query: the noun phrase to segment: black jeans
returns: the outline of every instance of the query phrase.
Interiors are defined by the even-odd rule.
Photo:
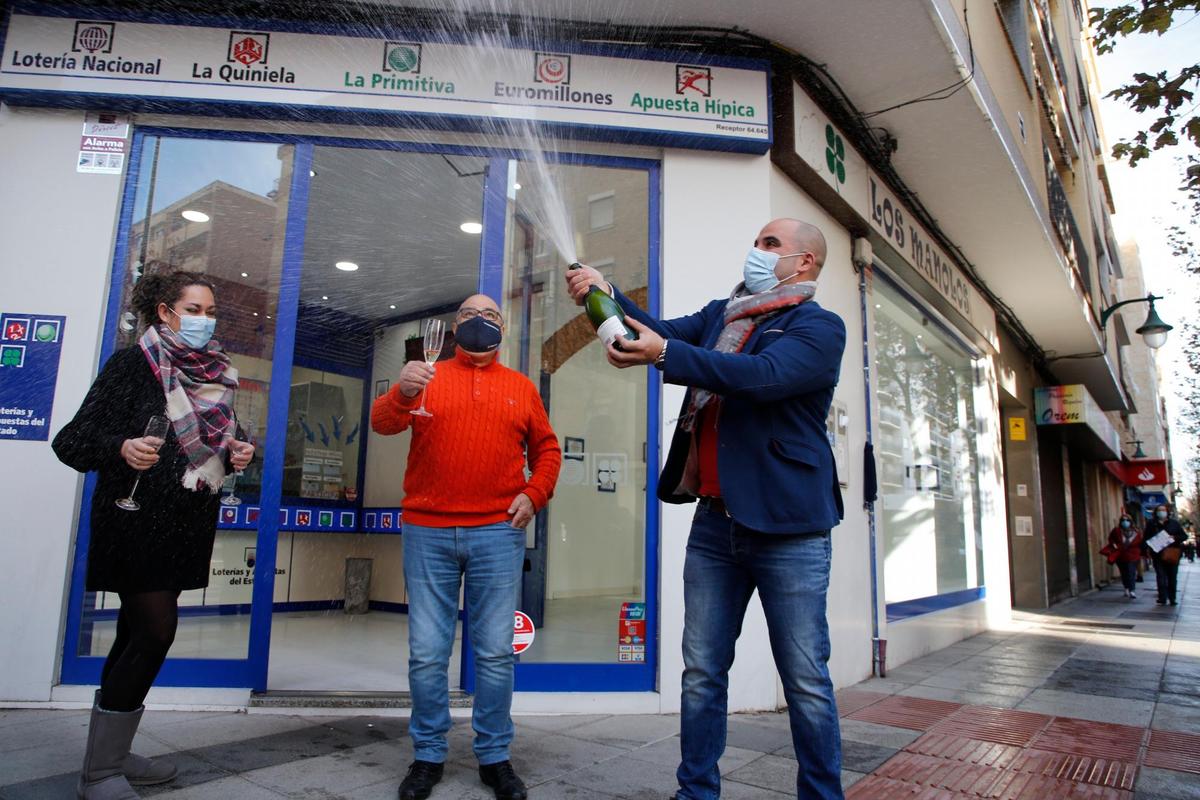
[[[1178,568],[1178,563],[1170,564],[1166,563],[1160,558],[1155,558],[1154,560],[1159,601],[1164,603],[1168,602],[1176,604]]]
[[[1135,590],[1136,583],[1137,563],[1132,561],[1119,561],[1117,564],[1120,572],[1123,585],[1125,589],[1131,592]]]

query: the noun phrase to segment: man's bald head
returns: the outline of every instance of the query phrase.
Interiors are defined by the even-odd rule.
[[[794,248],[791,252],[808,252],[813,254],[817,270],[822,268],[826,259],[827,249],[825,238],[822,233],[816,226],[801,220],[789,218],[781,218],[770,224],[780,223],[790,232],[791,242]]]
[[[760,232],[755,241],[755,247],[781,255],[776,271],[777,277],[783,282],[816,280],[825,261],[827,250],[824,236],[816,226],[798,219],[788,218],[779,218],[768,223]]]
[[[498,304],[489,296],[485,294],[476,294],[467,298],[459,307],[459,311],[470,308],[480,311],[488,309],[498,312],[500,311]]]

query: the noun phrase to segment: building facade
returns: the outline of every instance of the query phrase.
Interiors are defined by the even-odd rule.
[[[307,693],[360,692],[362,703],[390,704],[406,690],[406,605],[400,545],[406,439],[369,432],[369,404],[419,352],[421,325],[479,290],[499,298],[508,326],[503,360],[538,385],[565,454],[557,496],[529,530],[522,607],[538,631],[517,665],[517,711],[676,711],[679,704],[683,558],[692,508],[656,504],[655,480],[683,393],[652,370],[613,371],[562,283],[565,263],[591,263],[655,315],[677,317],[731,291],[755,233],[773,217],[802,217],[824,230],[829,250],[817,300],[844,318],[849,336],[828,428],[847,510],[835,541],[829,603],[834,681],[841,687],[1005,621],[1013,605],[1041,607],[1109,580],[1094,554],[1125,499],[1121,448],[1136,406],[1120,355],[1143,347],[1119,322],[1100,324],[1132,273],[1116,249],[1083,11],[1076,3],[913,0],[887,4],[827,3],[819,15],[797,15],[781,0],[746,10],[663,2],[618,26],[588,17],[599,9],[535,2],[531,18],[404,8],[321,20],[312,7],[162,17],[117,0],[78,10],[28,3],[7,12],[0,66],[0,234],[5,280],[0,400],[6,417],[41,423],[0,430],[7,518],[0,551],[15,568],[0,590],[0,636],[29,646],[0,654],[0,702],[85,702],[112,637],[118,598],[83,590],[92,480],[57,463],[47,441],[69,420],[105,358],[138,335],[126,301],[140,275],[168,266],[205,272],[217,286],[220,338],[242,374],[236,409],[263,457],[222,491],[242,502],[222,506],[208,589],[183,594],[180,630],[151,702],[229,705],[305,704]],[[730,709],[775,708],[782,690],[757,678],[771,654],[764,618],[753,606],[741,635]],[[349,559],[370,560],[369,613],[344,614]],[[457,645],[453,681],[471,692],[471,644]]]

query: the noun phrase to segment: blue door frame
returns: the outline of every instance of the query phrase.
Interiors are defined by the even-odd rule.
[[[499,298],[503,290],[508,160],[523,158],[518,150],[220,131],[184,128],[135,127],[130,164],[123,193],[99,363],[104,364],[114,351],[133,215],[148,137],[176,137],[268,142],[295,145],[277,310],[263,470],[247,655],[244,659],[167,658],[156,685],[267,689],[275,571],[282,490],[282,472],[298,313],[311,168],[315,146],[471,155],[489,158],[483,201],[483,232],[480,249],[479,291]],[[591,663],[516,663],[515,686],[520,691],[654,691],[658,659],[658,554],[660,519],[656,497],[661,385],[657,371],[647,368],[647,507],[645,527],[645,576],[648,632],[645,664]],[[89,473],[85,480],[71,576],[71,586],[64,637],[61,682],[69,684],[98,684],[104,657],[79,655],[80,643],[90,623],[84,619],[86,556],[90,532],[89,510],[95,486],[95,473]],[[658,161],[563,153],[558,161],[587,166],[645,170],[648,178],[648,247],[647,260],[649,311],[657,317],[660,305],[659,265],[661,172]],[[464,631],[462,688],[473,692],[472,648]]]

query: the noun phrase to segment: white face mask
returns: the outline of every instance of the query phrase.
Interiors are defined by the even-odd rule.
[[[196,315],[180,315],[172,309],[168,309],[180,319],[179,337],[188,347],[199,350],[204,348],[211,339],[215,330],[216,320],[206,316]]]
[[[775,272],[776,265],[780,259],[801,256],[803,252],[782,255],[774,252],[762,250],[756,247],[752,247],[748,254],[744,263],[744,280],[746,288],[749,292],[756,294],[773,289],[783,282],[797,275],[798,271],[794,272],[782,279],[778,279]]]

